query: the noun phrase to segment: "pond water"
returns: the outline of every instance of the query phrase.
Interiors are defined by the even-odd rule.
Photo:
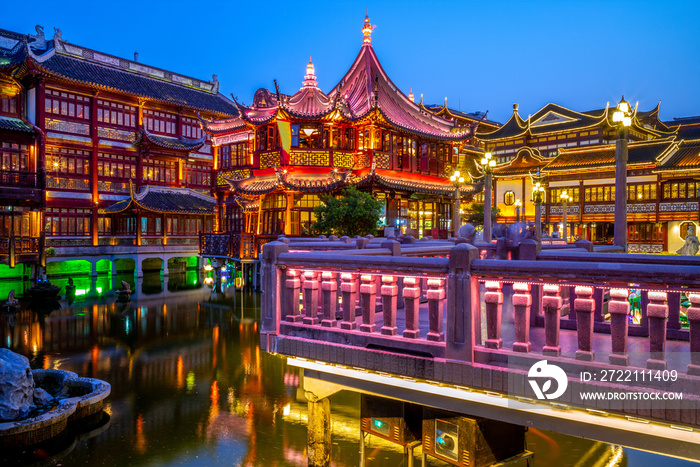
[[[284,357],[267,354],[259,348],[259,294],[229,288],[216,295],[195,272],[165,278],[155,273],[135,282],[132,277],[76,278],[77,295],[70,305],[64,298],[58,308],[35,311],[24,309],[14,315],[0,315],[0,345],[28,356],[33,368],[53,368],[74,371],[80,375],[102,379],[112,384],[112,394],[105,402],[108,424],[68,440],[57,450],[29,450],[12,461],[19,464],[40,461],[43,465],[150,466],[307,466],[307,406],[303,389],[303,377],[299,369],[287,365]],[[691,465],[684,461],[531,428],[527,435],[528,450],[534,451],[534,466],[628,465],[632,466],[663,465],[667,467]],[[331,397],[332,419],[332,466],[356,466],[360,464],[360,394],[344,390]],[[402,447],[371,436],[366,440],[366,466],[406,466]],[[113,289],[124,280],[130,283],[135,292],[130,304],[116,304]],[[4,283],[0,288],[24,290],[24,284]],[[440,461],[429,458],[428,466],[448,465]],[[9,465],[9,459],[0,454],[0,465]],[[64,286],[68,278],[51,282]]]

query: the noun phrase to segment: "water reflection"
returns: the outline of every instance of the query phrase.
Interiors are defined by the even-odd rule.
[[[43,314],[24,309],[15,315],[0,315],[1,345],[28,356],[34,368],[61,368],[108,381],[112,386],[112,393],[104,407],[111,418],[109,427],[79,442],[59,460],[65,465],[207,465],[278,466],[307,465],[307,404],[304,397],[303,378],[298,369],[287,366],[284,358],[260,351],[258,329],[260,295],[227,287],[215,294],[195,273],[165,277],[155,274],[135,282],[129,277],[75,278],[76,298],[71,305],[63,298],[58,309]],[[611,458],[612,446],[532,429],[527,434],[528,449],[535,451],[534,465],[603,465]],[[355,466],[360,464],[360,395],[344,390],[331,397],[332,417],[332,466]],[[367,466],[406,465],[403,447],[373,436],[368,439],[364,457]],[[116,304],[113,289],[120,288],[121,279],[129,282],[134,292],[130,303]],[[683,464],[645,453],[634,453],[640,465],[663,461],[667,466]],[[616,465],[625,465],[628,454],[626,449]],[[431,458],[428,465],[447,465]],[[51,281],[62,286],[68,281]]]

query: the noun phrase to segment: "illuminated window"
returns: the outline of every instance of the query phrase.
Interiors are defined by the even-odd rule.
[[[512,191],[506,191],[504,194],[504,204],[508,206],[513,205],[515,200],[515,193]]]

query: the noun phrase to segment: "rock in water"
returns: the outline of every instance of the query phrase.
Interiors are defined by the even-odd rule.
[[[35,409],[34,402],[34,383],[28,359],[7,349],[0,349],[0,422],[5,421],[11,421],[17,418],[27,416],[31,411]]]
[[[47,405],[53,401],[53,398],[48,392],[41,388],[35,388],[33,394],[33,398],[34,404],[38,407],[42,407]]]

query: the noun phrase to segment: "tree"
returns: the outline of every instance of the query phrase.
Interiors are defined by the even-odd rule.
[[[373,199],[370,194],[358,191],[355,187],[348,187],[343,189],[339,197],[331,195],[320,195],[322,204],[313,209],[317,220],[310,228],[310,232],[315,235],[346,235],[351,237],[357,235],[365,235],[374,232],[377,228],[382,205],[380,201]]]
[[[465,214],[463,216],[463,221],[470,223],[474,225],[482,225],[484,222],[484,203],[473,202],[468,204],[465,210]],[[495,207],[492,210],[492,217],[497,217],[499,214],[499,209]]]

